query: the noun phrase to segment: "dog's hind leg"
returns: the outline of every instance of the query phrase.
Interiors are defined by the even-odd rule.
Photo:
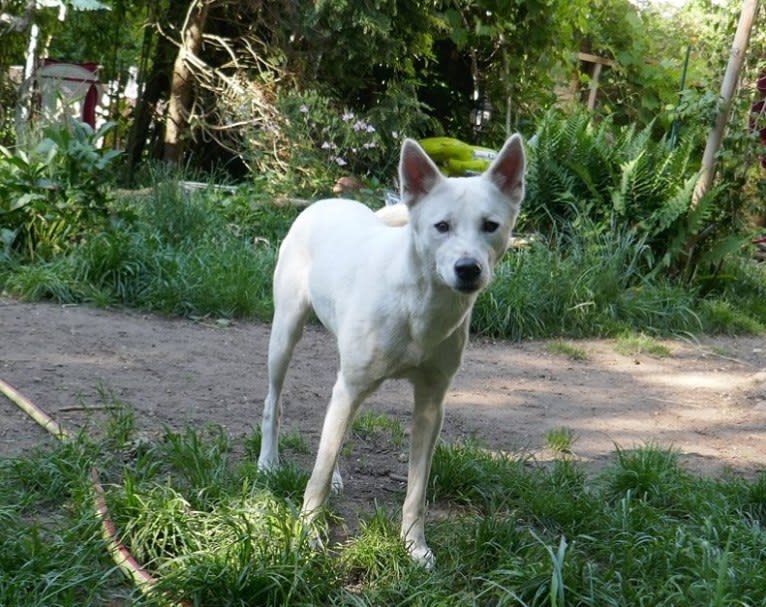
[[[426,505],[426,488],[430,472],[432,458],[443,420],[443,400],[449,385],[449,377],[440,373],[423,375],[414,379],[414,406],[411,436],[407,491],[403,507],[401,535],[413,560],[429,569],[434,566],[435,560],[432,552],[426,543],[424,526]]]
[[[263,471],[270,471],[276,468],[279,462],[278,449],[278,438],[281,415],[281,394],[287,370],[295,347],[302,335],[305,322],[310,309],[310,302],[306,291],[296,287],[295,281],[288,281],[287,278],[296,278],[295,274],[287,276],[289,268],[285,268],[285,264],[279,264],[274,281],[274,301],[275,311],[270,335],[268,355],[268,378],[269,384],[267,396],[265,400],[261,428],[261,446],[258,462],[258,468]]]

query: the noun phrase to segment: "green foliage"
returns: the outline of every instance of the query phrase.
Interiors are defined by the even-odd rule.
[[[116,206],[121,219],[69,252],[66,257],[60,257],[48,263],[24,266],[14,272],[5,284],[5,289],[23,296],[37,298],[53,298],[64,302],[85,301],[101,305],[121,304],[168,313],[195,316],[230,317],[248,315],[265,319],[271,315],[271,276],[276,257],[276,247],[297,210],[265,205],[251,198],[248,192],[231,197],[225,204],[220,204],[216,196],[185,194],[173,182],[158,185],[149,196],[126,200]]]
[[[673,283],[663,278],[649,278],[642,274],[648,250],[644,242],[633,231],[616,228],[610,230],[594,226],[586,220],[578,220],[566,234],[560,234],[548,243],[538,237],[524,248],[510,252],[497,268],[495,278],[487,290],[479,296],[472,318],[472,329],[479,333],[516,339],[532,335],[539,337],[576,337],[616,335],[630,327],[661,334],[671,331],[697,332],[704,329],[696,312],[696,293],[687,286]]]
[[[685,332],[760,332],[766,322],[766,299],[760,267],[739,254],[740,232],[723,229],[736,223],[740,209],[718,206],[726,188],[717,188],[690,210],[692,147],[683,137],[674,149],[652,139],[650,131],[614,127],[606,121],[596,124],[586,114],[561,115],[550,112],[529,148],[529,191],[519,228],[529,234],[501,260],[489,289],[480,295],[472,317],[472,329],[477,333],[506,338],[616,336],[628,331],[657,335]],[[0,237],[0,283],[7,292],[24,297],[101,305],[117,304],[195,317],[254,317],[266,320],[272,315],[271,280],[278,245],[299,210],[292,205],[273,205],[269,191],[248,186],[224,192],[214,188],[188,193],[166,173],[149,173],[150,191],[108,203],[105,210],[111,220],[96,233],[81,221],[83,238],[49,261],[26,261],[14,252],[16,232],[5,227]],[[299,96],[293,101],[302,130],[314,123],[317,137],[343,132],[348,138],[380,135],[378,129],[371,133],[327,109],[327,120],[348,129],[324,131],[300,110],[308,98]],[[306,156],[306,185],[328,171],[320,167],[338,150],[322,150],[320,145],[296,145],[294,153]]]
[[[44,128],[42,140],[28,152],[0,147],[0,215],[4,228],[14,234],[10,247],[30,260],[49,259],[68,250],[91,234],[102,229],[108,224],[110,191],[113,180],[110,170],[119,152],[114,150],[105,151],[99,148],[99,142],[112,126],[108,124],[95,131],[87,124],[73,121],[69,126]]]
[[[443,108],[444,104],[436,95],[452,96],[454,100],[439,119],[450,135],[470,139],[476,136],[475,125],[470,124],[470,112],[478,101],[473,98],[475,90],[489,102],[495,116],[489,125],[482,125],[481,135],[490,142],[499,142],[508,136],[506,129],[518,130],[527,120],[527,116],[538,114],[555,101],[554,89],[559,79],[566,82],[571,77],[567,72],[570,67],[572,51],[577,46],[577,32],[589,22],[590,3],[553,0],[534,0],[517,3],[499,2],[495,0],[458,0],[441,3],[443,30],[441,44],[452,51],[443,55],[443,61],[451,65],[436,65],[431,69],[442,78],[438,91],[432,92],[434,103]],[[455,75],[454,58],[460,58],[472,78],[466,83],[468,74]]]

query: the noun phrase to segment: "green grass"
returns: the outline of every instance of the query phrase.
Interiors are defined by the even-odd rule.
[[[568,454],[572,452],[573,445],[577,437],[572,429],[565,427],[560,427],[549,430],[545,436],[545,442],[549,449],[561,454]]]
[[[100,232],[74,249],[68,254],[44,263],[23,265],[9,264],[0,273],[0,283],[8,291],[26,299],[52,299],[63,302],[85,302],[97,305],[122,305],[178,315],[193,316],[271,318],[271,276],[275,262],[277,245],[297,211],[250,201],[244,197],[229,199],[225,205],[215,196],[201,194],[185,195],[171,184],[157,186],[151,196],[124,200],[116,205],[114,222],[109,230]]]
[[[374,438],[382,438],[391,444],[396,448],[401,448],[405,443],[405,430],[400,421],[389,417],[383,414],[378,414],[372,411],[368,410],[359,414],[352,423],[352,435],[363,440],[370,440]]]
[[[762,574],[766,530],[766,474],[748,481],[735,475],[707,479],[684,470],[675,452],[655,445],[616,450],[611,463],[594,477],[566,451],[575,437],[567,430],[547,435],[562,457],[545,466],[522,455],[487,451],[475,442],[438,445],[429,486],[430,507],[450,514],[427,523],[427,535],[438,560],[436,570],[428,573],[411,563],[398,537],[401,495],[381,494],[374,510],[364,516],[352,536],[321,551],[311,547],[311,531],[302,526],[297,512],[307,473],[288,466],[273,475],[259,475],[251,458],[233,455],[242,451],[217,427],[171,431],[137,448],[129,404],[116,403],[102,437],[78,439],[21,457],[0,459],[0,520],[0,604],[29,606],[122,604],[162,605],[170,598],[193,605],[530,605],[608,605],[635,606],[762,605],[766,600],[766,582]],[[124,544],[160,581],[162,595],[144,596],[124,580],[108,557],[95,516],[87,479],[93,464],[101,470],[107,490],[107,502]],[[321,518],[320,533],[338,523],[329,515]],[[371,417],[369,423],[377,430],[381,417]]]
[[[636,356],[643,353],[648,354],[657,358],[664,358],[669,357],[673,354],[668,347],[657,341],[654,337],[646,335],[642,333],[636,334],[621,334],[617,339],[615,345],[615,351],[626,356]]]
[[[487,290],[480,295],[473,313],[472,328],[477,333],[512,339],[535,337],[564,337],[615,336],[627,330],[642,330],[651,334],[699,333],[707,328],[699,312],[700,305],[697,293],[687,285],[673,283],[661,278],[652,278],[641,273],[642,258],[648,254],[643,244],[631,233],[608,232],[596,233],[594,228],[580,232],[572,228],[572,233],[559,235],[547,242],[536,238],[526,248],[508,252],[496,270],[496,278]]]
[[[584,361],[588,360],[588,353],[584,348],[574,345],[573,343],[561,340],[558,340],[546,343],[546,350],[553,354],[559,354],[565,356],[571,360],[576,361]]]

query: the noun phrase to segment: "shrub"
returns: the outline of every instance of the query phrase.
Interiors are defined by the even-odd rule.
[[[104,151],[98,147],[98,142],[113,125],[108,124],[96,131],[86,124],[75,121],[66,126],[45,128],[41,141],[29,151],[20,150],[12,151],[0,145],[0,213],[4,226],[3,238],[8,247],[30,260],[50,258],[66,251],[73,245],[81,241],[86,234],[102,229],[109,221],[110,182],[113,176],[108,170],[120,152],[114,150]]]
[[[274,121],[268,128],[253,129],[243,137],[244,154],[246,161],[258,176],[257,184],[276,194],[293,193],[305,196],[323,195],[328,193],[337,179],[342,176],[351,175],[374,183],[391,182],[395,175],[401,139],[404,135],[413,136],[425,131],[428,120],[421,105],[401,87],[391,85],[385,96],[367,111],[337,106],[331,98],[313,90],[284,93],[276,99]]]

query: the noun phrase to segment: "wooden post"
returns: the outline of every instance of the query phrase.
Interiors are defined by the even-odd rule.
[[[579,52],[577,55],[578,60],[586,64],[588,73],[590,79],[587,106],[588,111],[594,111],[596,104],[600,76],[604,66],[610,67],[615,64],[614,60],[609,59],[593,55],[589,53]],[[579,85],[579,79],[576,74],[573,81],[574,90],[576,95]]]
[[[592,71],[590,85],[590,89],[587,104],[587,109],[592,112],[595,108],[598,88],[599,79],[602,67],[602,63],[594,63]]]
[[[726,126],[728,121],[732,103],[747,49],[752,28],[758,8],[758,0],[744,0],[728,63],[723,80],[720,94],[721,102],[714,126],[709,134],[703,156],[701,171],[694,190],[690,207],[690,211],[696,208],[700,200],[709,190],[712,185],[715,170],[716,156],[720,148]]]

